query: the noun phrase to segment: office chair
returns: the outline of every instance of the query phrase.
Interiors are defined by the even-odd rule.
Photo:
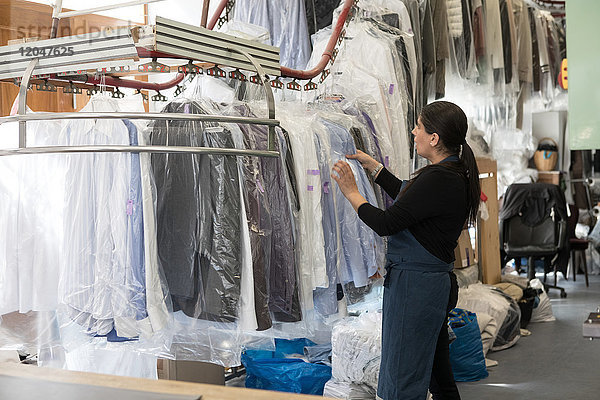
[[[564,195],[556,185],[541,183],[531,184],[513,184],[507,190],[500,216],[500,233],[503,249],[509,259],[527,257],[528,261],[527,278],[531,279],[535,278],[535,259],[544,259],[545,263],[544,272],[544,284],[547,289],[552,288],[560,290],[560,296],[564,298],[566,294],[565,289],[557,286],[557,273],[559,266],[566,271],[565,256],[568,263],[567,226],[567,215]],[[554,285],[546,284],[546,275],[551,266],[554,271]]]

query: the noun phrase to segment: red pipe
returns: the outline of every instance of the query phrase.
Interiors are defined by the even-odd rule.
[[[280,70],[283,77],[288,77],[300,79],[311,79],[322,73],[328,63],[333,57],[333,51],[336,45],[342,31],[348,15],[355,0],[345,0],[344,5],[326,48],[318,64],[312,70],[297,70],[282,66]]]
[[[88,77],[87,83],[97,85],[104,84],[108,86],[119,87],[123,87],[141,90],[147,90],[158,91],[171,88],[179,84],[185,78],[185,74],[180,73],[173,79],[163,83],[152,83],[134,80],[116,78],[107,76],[103,78]]]
[[[208,23],[207,28],[211,30],[213,30],[218,21],[218,20],[226,6],[228,2],[228,0],[221,0],[221,1],[217,7],[214,14],[211,18],[211,19]]]
[[[177,56],[166,53],[156,51],[147,49],[142,47],[136,47],[137,52],[139,58],[183,58]]]

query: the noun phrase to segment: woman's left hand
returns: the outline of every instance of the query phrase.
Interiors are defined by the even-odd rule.
[[[344,161],[340,160],[335,163],[332,169],[331,177],[336,181],[340,189],[346,198],[355,193],[359,193],[358,187],[357,187],[355,179],[354,174],[349,164]]]

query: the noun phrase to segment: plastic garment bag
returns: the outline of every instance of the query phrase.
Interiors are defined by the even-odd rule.
[[[262,252],[261,239],[270,245],[270,219],[268,206],[259,197],[255,203],[249,194],[259,186],[264,187],[260,182],[253,188],[246,185],[254,168],[243,164],[251,158],[210,155],[182,155],[152,154],[152,170],[157,190],[157,232],[160,256],[173,301],[172,344],[167,354],[177,359],[209,362],[226,366],[239,365],[242,346],[248,345],[272,347],[272,337],[253,333],[255,329],[268,329],[271,321],[266,305],[265,264],[260,270],[255,256]],[[198,122],[168,121],[151,125],[145,135],[147,143],[214,147],[243,148],[245,143],[242,132],[237,125]],[[166,106],[165,111],[216,114],[220,113],[215,104],[198,96],[198,87],[193,87],[187,92],[191,98],[177,100]]]
[[[356,287],[362,287],[366,285],[369,277],[375,274],[377,270],[375,251],[376,245],[375,234],[361,221],[349,202],[343,196],[335,185],[334,190],[337,202],[336,209],[338,216],[342,240],[342,250],[343,258],[340,263],[341,283],[353,282]],[[372,204],[376,204],[375,195],[364,170],[356,160],[345,159],[346,154],[356,154],[356,149],[353,139],[348,130],[341,125],[323,118],[320,122],[324,126],[328,134],[331,165],[340,160],[348,161],[355,175],[359,189],[365,198]]]
[[[245,202],[245,221],[248,228],[252,267],[255,314],[258,330],[268,329],[273,325],[268,305],[268,278],[270,269],[272,238],[271,217],[269,206],[265,193],[265,184],[260,169],[260,158],[245,155],[242,159],[243,167],[243,183]],[[250,136],[242,134],[245,148],[254,148],[254,142]]]
[[[369,0],[360,3],[362,17],[376,26],[378,30],[393,34],[390,38],[395,44],[397,52],[401,58],[408,101],[407,106],[407,121],[410,131],[416,123],[417,114],[420,110],[418,94],[421,90],[422,74],[422,67],[417,55],[420,50],[420,20],[413,21],[417,16],[410,17],[409,7],[419,7],[400,0]]]
[[[35,187],[46,190],[46,185],[53,185],[59,196],[48,190],[42,196],[35,190],[28,190],[29,194],[39,196],[36,201],[25,209],[23,215],[36,218],[35,240],[22,240],[17,247],[46,260],[34,259],[38,267],[44,267],[44,272],[19,268],[21,277],[35,283],[37,279],[44,279],[44,289],[29,297],[29,307],[35,311],[24,314],[12,313],[1,317],[0,328],[4,339],[0,346],[21,348],[30,353],[38,353],[38,365],[74,369],[74,363],[86,361],[72,355],[85,345],[91,353],[115,344],[115,350],[141,356],[140,350],[154,356],[165,349],[165,337],[155,334],[166,325],[168,318],[164,295],[157,265],[147,268],[150,251],[146,243],[144,214],[153,207],[150,195],[150,206],[146,207],[142,186],[142,162],[137,154],[88,154],[72,155],[56,154],[16,157],[12,160],[28,161],[27,173],[18,180],[23,184],[35,178]],[[56,123],[28,123],[29,145],[110,144],[136,145],[138,138],[138,128],[128,121],[113,120],[102,123],[90,120]],[[120,102],[101,94],[93,98],[83,111],[117,111]],[[138,369],[139,364],[131,358],[121,364],[122,368]],[[88,370],[99,371],[101,366],[90,361]],[[120,373],[121,369],[104,368],[105,372]],[[46,252],[45,248],[53,248],[57,256]],[[52,201],[56,201],[50,211],[45,208]],[[46,171],[42,176],[37,173],[38,169]],[[26,286],[15,285],[21,292]],[[43,304],[35,304],[44,296]]]
[[[299,286],[294,248],[294,229],[291,216],[290,209],[298,209],[297,188],[294,176],[289,177],[293,170],[293,156],[284,136],[281,132],[278,136],[277,146],[282,153],[282,159],[261,157],[258,162],[262,179],[257,180],[257,188],[265,197],[270,206],[271,218],[271,230],[272,238],[270,242],[268,280],[268,304],[274,320],[281,322],[293,322],[301,320],[301,311],[299,295]],[[253,149],[267,150],[268,129],[264,126],[240,124],[240,128],[247,142],[251,144]],[[240,105],[231,108],[228,113],[247,117],[254,115],[247,105]]]
[[[362,134],[366,148],[366,152],[378,161],[383,164],[385,160],[382,151],[380,141],[380,136],[378,133],[378,126],[377,122],[379,117],[374,99],[369,96],[353,99],[352,104],[345,105],[343,109],[345,113],[356,117],[363,127]],[[373,186],[376,194],[379,208],[388,208],[393,204],[393,200],[386,192],[373,182]]]
[[[408,178],[410,169],[409,120],[409,104],[413,104],[407,92],[407,88],[412,88],[405,79],[405,55],[402,51],[402,43],[406,44],[402,32],[386,25],[385,30],[392,30],[393,34],[378,29],[378,21],[352,21],[348,27],[346,35],[349,39],[343,42],[336,60],[331,69],[332,77],[326,90],[336,93],[340,93],[351,99],[361,96],[370,95],[376,102],[379,116],[377,123],[381,125],[378,130],[384,165],[402,179]],[[317,34],[314,53],[308,66],[314,66],[318,61],[317,50],[323,49],[328,36]]]
[[[280,48],[280,63],[284,66],[295,69],[304,69],[311,55],[311,49],[307,25],[304,0],[240,0],[235,3],[234,20],[261,26],[269,30],[272,45]]]
[[[240,292],[241,264],[239,175],[236,158],[213,155],[152,154],[152,167],[157,189],[157,229],[160,261],[163,267],[173,302],[174,311],[181,310],[190,317],[222,321],[232,321],[238,318],[238,303]],[[231,133],[222,128],[197,121],[158,121],[150,125],[150,145],[189,145],[199,147],[235,147]],[[200,103],[184,101],[171,103],[165,107],[164,112],[206,113]]]
[[[298,191],[300,206],[297,217],[299,230],[297,240],[297,246],[299,261],[299,272],[302,282],[301,286],[303,307],[308,310],[313,308],[313,290],[317,288],[328,288],[332,283],[335,287],[337,274],[334,265],[333,274],[328,274],[332,270],[326,268],[324,240],[322,223],[323,215],[321,202],[322,188],[320,169],[314,142],[310,139],[313,133],[314,126],[306,115],[302,115],[302,110],[294,107],[303,107],[299,104],[281,103],[278,108],[278,117],[283,128],[288,132],[294,156],[294,167],[298,181]]]
[[[318,162],[322,188],[321,196],[322,216],[322,224],[326,265],[328,275],[330,279],[330,284],[328,288],[316,288],[313,295],[315,304],[317,310],[324,315],[334,314],[338,311],[337,296],[337,285],[332,285],[340,283],[339,274],[342,260],[340,236],[340,227],[336,205],[336,197],[333,184],[335,184],[330,176],[330,169],[333,164],[331,158],[329,137],[321,126],[312,133]]]
[[[15,312],[26,313],[31,310],[36,311],[55,311],[58,305],[59,264],[62,251],[62,222],[64,187],[64,160],[58,155],[36,155],[34,156],[0,157],[0,228],[0,308],[0,315]],[[28,146],[58,145],[61,122],[31,122],[27,124]],[[18,123],[6,123],[0,125],[0,147],[7,149],[18,147]]]
[[[471,4],[470,0],[452,0],[448,2],[447,7],[449,30],[449,41],[450,59],[448,71],[456,74],[464,79],[475,79],[478,75],[475,60],[475,51],[471,20]]]
[[[94,153],[90,154],[75,154],[67,156],[65,187],[69,188],[64,210],[64,259],[61,273],[62,279],[59,287],[60,299],[66,313],[89,334],[107,335],[115,326],[122,336],[138,336],[135,321],[147,318],[144,295],[145,289],[143,255],[144,249],[141,225],[140,182],[139,158],[134,158],[129,154]],[[64,143],[71,145],[110,144],[130,145],[131,139],[136,140],[137,132],[133,125],[126,126],[121,120],[83,120],[69,122],[61,133]],[[91,99],[83,111],[112,111],[112,107],[102,95]]]

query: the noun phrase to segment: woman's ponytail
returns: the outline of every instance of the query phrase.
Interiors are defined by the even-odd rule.
[[[460,159],[464,166],[466,178],[468,182],[468,221],[474,224],[476,221],[480,203],[481,194],[481,190],[479,178],[479,171],[474,154],[470,146],[465,141],[462,145],[462,150],[460,155]]]

